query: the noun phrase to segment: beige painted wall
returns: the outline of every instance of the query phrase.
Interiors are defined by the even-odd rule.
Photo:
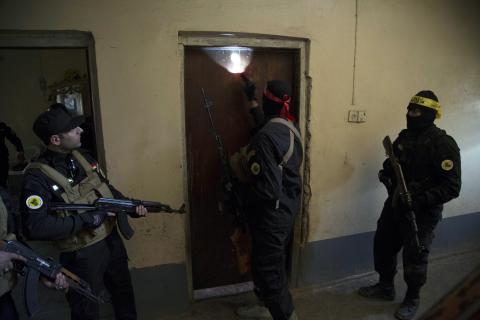
[[[405,108],[411,95],[424,88],[433,89],[440,98],[446,116],[438,123],[457,138],[463,154],[464,188],[461,197],[447,206],[446,216],[479,211],[480,202],[475,193],[475,182],[480,176],[475,160],[480,151],[477,143],[480,133],[475,127],[480,110],[480,47],[478,43],[480,24],[474,15],[478,10],[477,1],[433,0],[416,1],[359,0],[358,19],[355,105],[351,106],[355,29],[355,1],[288,0],[247,0],[243,1],[191,0],[142,1],[140,5],[132,1],[47,1],[4,0],[0,5],[0,28],[12,29],[75,30],[91,31],[95,38],[101,107],[107,163],[111,181],[128,195],[165,201],[177,206],[184,202],[183,112],[181,106],[181,57],[178,48],[178,31],[226,31],[260,33],[309,38],[311,42],[309,72],[313,80],[312,97],[312,123],[311,176],[313,196],[310,211],[309,241],[313,241],[373,230],[385,195],[383,188],[376,180],[376,174],[384,158],[380,140],[387,134],[394,136],[404,126]],[[137,236],[128,243],[132,264],[137,267],[185,261],[184,217],[160,215],[136,222]],[[367,110],[367,122],[363,124],[346,123],[348,109]]]

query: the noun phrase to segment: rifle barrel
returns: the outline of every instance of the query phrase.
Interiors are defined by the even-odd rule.
[[[142,205],[146,207],[148,211],[153,212],[181,213],[185,213],[185,209],[183,204],[179,209],[173,209],[169,205],[158,202],[151,201],[133,200],[128,200],[104,198],[99,198],[95,204],[77,204],[59,203],[53,202],[49,203],[49,209],[54,210],[84,210],[89,211],[98,209],[103,210],[115,212],[133,212],[135,207]]]
[[[79,204],[74,204],[56,203],[49,203],[49,209],[58,211],[61,210],[87,210],[87,211],[91,210],[95,210],[97,208],[93,205]]]

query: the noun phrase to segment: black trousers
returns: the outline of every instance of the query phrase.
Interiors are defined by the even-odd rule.
[[[115,230],[105,239],[92,245],[73,252],[60,253],[60,263],[67,269],[78,275],[81,278],[89,283],[94,294],[99,295],[104,295],[105,288],[110,294],[116,320],[133,320],[137,319],[135,300],[130,274],[128,268],[128,259],[124,245],[117,231]],[[99,308],[98,304],[91,302],[80,295],[69,290],[67,297],[71,310],[71,320],[99,320]]]
[[[282,218],[282,213],[277,211],[269,212],[257,212],[253,214],[249,220],[249,226],[252,239],[252,274],[256,294],[269,310],[274,320],[288,320],[294,310],[293,300],[288,287],[288,280],[286,268],[286,254],[293,226],[293,217],[288,215]]]
[[[7,184],[9,168],[9,163],[8,156],[6,157],[3,155],[1,155],[0,158],[0,186],[7,188]]]
[[[427,277],[428,257],[430,252],[430,248],[434,237],[434,230],[436,226],[441,218],[442,206],[416,213],[419,241],[424,249],[419,254],[412,245],[412,238],[413,234],[410,223],[405,217],[404,213],[392,207],[391,199],[389,197],[385,203],[380,217],[377,224],[377,228],[374,239],[374,256],[375,270],[380,274],[380,281],[387,282],[392,282],[397,271],[397,255],[403,247],[403,255],[404,279],[408,287],[407,294],[412,298],[418,298],[420,288],[425,284]]]
[[[10,292],[6,293],[0,297],[0,320],[18,320],[19,316]]]

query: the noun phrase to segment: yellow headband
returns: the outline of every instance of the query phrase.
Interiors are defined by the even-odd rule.
[[[436,112],[436,119],[440,119],[442,115],[441,112],[441,108],[440,103],[436,101],[431,99],[419,96],[413,96],[410,101],[410,103],[411,103],[423,106],[429,108],[434,109]]]

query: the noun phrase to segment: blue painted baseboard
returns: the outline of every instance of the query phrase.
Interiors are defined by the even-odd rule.
[[[300,271],[298,286],[303,286],[317,284],[325,284],[346,277],[371,271],[373,271],[373,242],[374,232],[368,232],[342,237],[312,242],[307,244],[304,250],[301,252],[299,273]],[[472,213],[444,219],[438,225],[435,233],[437,237],[434,239],[431,256],[445,254],[467,247],[480,246],[480,213]]]

